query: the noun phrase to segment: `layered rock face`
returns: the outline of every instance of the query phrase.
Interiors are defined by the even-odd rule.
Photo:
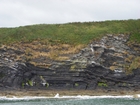
[[[112,35],[107,35],[100,40],[96,41],[94,41],[85,48],[81,50],[78,54],[72,55],[74,56],[70,59],[65,61],[56,61],[52,62],[52,65],[47,68],[45,68],[37,67],[29,63],[20,61],[15,61],[14,59],[14,55],[18,54],[19,56],[24,52],[7,48],[1,48],[0,51],[0,89],[68,89],[66,90],[75,89],[100,89],[98,88],[105,89],[136,89],[140,88],[140,64],[139,66],[140,58],[140,46],[138,45],[134,45],[128,46],[127,41],[129,40],[129,36],[121,34],[116,36]]]

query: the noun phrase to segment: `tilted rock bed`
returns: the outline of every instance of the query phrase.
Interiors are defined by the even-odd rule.
[[[17,53],[20,57],[24,52],[7,48],[1,48],[0,51],[0,89],[56,89],[69,89],[67,90],[76,89],[87,89],[85,90],[92,89],[139,89],[140,87],[140,70],[139,66],[135,67],[131,67],[134,60],[140,56],[140,46],[138,45],[134,45],[128,46],[127,41],[129,40],[129,36],[121,34],[116,36],[110,35],[108,35],[97,41],[94,41],[87,46],[87,47],[83,49],[77,54],[73,55],[73,56],[70,60],[62,61],[55,61],[47,68],[45,68],[37,67],[27,62],[23,62],[21,61],[15,60],[15,56]]]

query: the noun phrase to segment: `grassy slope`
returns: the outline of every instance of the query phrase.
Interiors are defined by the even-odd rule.
[[[42,57],[47,58],[49,58],[55,60],[64,60],[68,59],[69,54],[77,53],[79,50],[91,41],[99,38],[107,34],[127,34],[131,35],[130,38],[129,44],[133,43],[137,43],[140,44],[140,19],[136,20],[130,20],[114,21],[94,22],[76,23],[58,24],[54,24],[46,25],[48,24],[34,25],[21,27],[13,28],[0,28],[0,45],[5,44],[9,44],[18,49],[24,49],[25,53],[24,58],[31,63],[38,66],[42,65],[44,66],[42,67],[47,66],[48,68],[49,62],[45,61],[46,62],[45,64],[34,62],[33,63],[33,59]],[[135,69],[140,67],[140,57],[137,58],[133,60],[128,70],[131,69],[129,70]],[[24,59],[20,56],[16,57],[19,61]],[[40,49],[47,49],[50,51],[48,52],[44,52]],[[17,42],[32,42],[30,43],[23,43],[25,44],[19,43],[17,45]],[[33,41],[37,41],[39,43],[37,43]],[[28,56],[28,55],[32,55],[33,56]]]
[[[34,25],[21,27],[13,28],[0,28],[0,44],[6,44],[18,42],[22,41],[27,42],[38,39],[48,40],[50,42],[55,44],[55,42],[71,44],[87,44],[92,40],[106,34],[117,34],[122,33],[127,34],[131,34],[131,38],[130,39],[131,41],[135,41],[140,43],[140,19],[136,20],[131,20],[113,21],[95,22],[76,23],[58,24],[54,24],[46,25],[48,24]]]

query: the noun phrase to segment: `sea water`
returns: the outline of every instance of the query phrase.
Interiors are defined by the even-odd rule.
[[[65,96],[61,97],[57,96],[59,97],[26,97],[18,98],[14,97],[10,98],[4,97],[0,97],[0,105],[140,105],[140,101],[139,97],[135,98],[132,96]]]

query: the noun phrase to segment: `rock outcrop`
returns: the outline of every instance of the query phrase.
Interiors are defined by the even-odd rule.
[[[0,89],[56,89],[100,89],[98,88],[110,90],[111,89],[139,89],[140,87],[140,46],[135,44],[134,46],[134,44],[130,46],[127,42],[129,40],[129,36],[121,34],[116,36],[114,35],[107,35],[100,40],[96,41],[94,41],[87,46],[86,48],[82,49],[79,53],[74,55],[69,60],[63,61],[53,61],[51,66],[47,68],[45,68],[37,67],[27,62],[26,62],[15,60],[15,55],[21,55],[25,52],[18,50],[14,50],[6,47],[6,46],[0,49]]]

